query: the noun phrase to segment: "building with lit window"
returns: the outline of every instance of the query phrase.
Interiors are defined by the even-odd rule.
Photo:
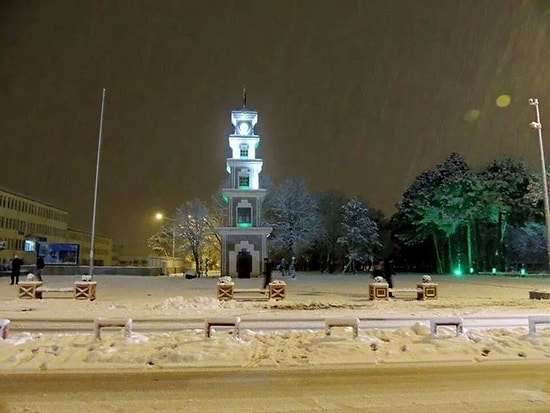
[[[0,188],[0,265],[6,267],[15,254],[19,255],[27,265],[34,264],[40,246],[53,245],[75,245],[73,256],[56,256],[55,258],[61,261],[65,259],[72,264],[87,265],[89,261],[89,253],[92,234],[68,228],[69,213],[65,210],[26,195],[19,194],[4,188]],[[94,261],[99,265],[111,265],[112,239],[96,235],[94,250]],[[53,248],[52,254],[59,253]]]

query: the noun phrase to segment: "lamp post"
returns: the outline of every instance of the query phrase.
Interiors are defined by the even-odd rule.
[[[534,106],[536,113],[536,121],[530,122],[530,127],[537,130],[538,134],[542,173],[543,191],[544,207],[546,227],[547,254],[548,264],[547,269],[550,269],[550,208],[546,170],[542,133],[542,124],[540,119],[539,102],[535,97],[528,100],[530,106]]]
[[[172,222],[172,264],[175,275],[176,270],[175,261],[175,236],[176,224],[176,220],[166,217],[161,213],[156,213],[154,217],[158,220],[165,220],[171,222]]]

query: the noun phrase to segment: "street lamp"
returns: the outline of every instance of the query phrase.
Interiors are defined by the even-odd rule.
[[[172,222],[172,262],[174,273],[174,275],[176,271],[175,260],[175,238],[176,224],[176,220],[168,217],[166,217],[161,213],[159,212],[155,214],[155,218],[160,221],[161,220],[165,220],[171,222]]]
[[[544,154],[542,132],[542,124],[540,118],[539,103],[538,99],[532,98],[528,101],[530,105],[535,107],[536,115],[536,121],[534,121],[529,124],[531,128],[536,129],[538,132],[541,161],[543,187],[544,207],[546,226],[546,232],[548,268],[550,268],[550,206],[548,192],[548,187]]]

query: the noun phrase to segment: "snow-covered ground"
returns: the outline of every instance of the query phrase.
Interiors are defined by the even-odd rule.
[[[525,360],[547,360],[550,356],[550,326],[539,325],[536,335],[528,335],[527,317],[531,315],[550,315],[550,300],[529,300],[529,290],[550,291],[550,278],[516,278],[500,276],[432,277],[438,285],[439,300],[417,301],[412,293],[404,293],[393,299],[369,301],[368,288],[371,278],[368,274],[350,275],[306,274],[293,279],[283,278],[287,284],[287,298],[281,301],[219,302],[216,297],[217,278],[186,279],[179,277],[95,276],[98,286],[96,301],[81,301],[70,298],[18,299],[14,288],[5,277],[0,280],[0,318],[12,320],[8,339],[0,341],[0,371],[145,369],[160,368],[326,366],[344,364],[367,365],[407,362],[471,362]],[[93,319],[98,318],[132,318],[134,331],[130,338],[125,338],[119,329],[103,330],[100,342],[95,338]],[[216,329],[210,338],[205,338],[204,318],[239,316],[242,320],[241,337],[235,338],[230,329]],[[463,318],[465,331],[458,336],[452,327],[440,327],[438,338],[430,335],[430,318],[456,317]],[[330,336],[324,335],[324,319],[333,318],[360,318],[359,336],[354,338],[350,327],[334,327]],[[395,276],[395,288],[414,288],[421,278],[420,274]],[[45,276],[46,285],[52,287],[71,286],[77,277]],[[235,280],[237,288],[259,288],[262,279]]]

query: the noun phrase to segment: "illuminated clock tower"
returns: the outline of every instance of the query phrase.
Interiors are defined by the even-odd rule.
[[[246,92],[243,92],[243,109],[231,111],[231,121],[234,127],[234,132],[229,135],[229,145],[231,149],[231,157],[226,160],[226,169],[230,176],[228,188],[221,189],[224,199],[228,204],[227,226],[216,228],[222,242],[221,275],[242,278],[261,275],[263,271],[263,258],[267,256],[267,236],[271,233],[272,227],[262,227],[262,203],[267,191],[259,187],[259,175],[262,169],[263,161],[256,157],[256,151],[259,145],[260,137],[256,134],[254,129],[258,120],[258,112],[246,109]]]

